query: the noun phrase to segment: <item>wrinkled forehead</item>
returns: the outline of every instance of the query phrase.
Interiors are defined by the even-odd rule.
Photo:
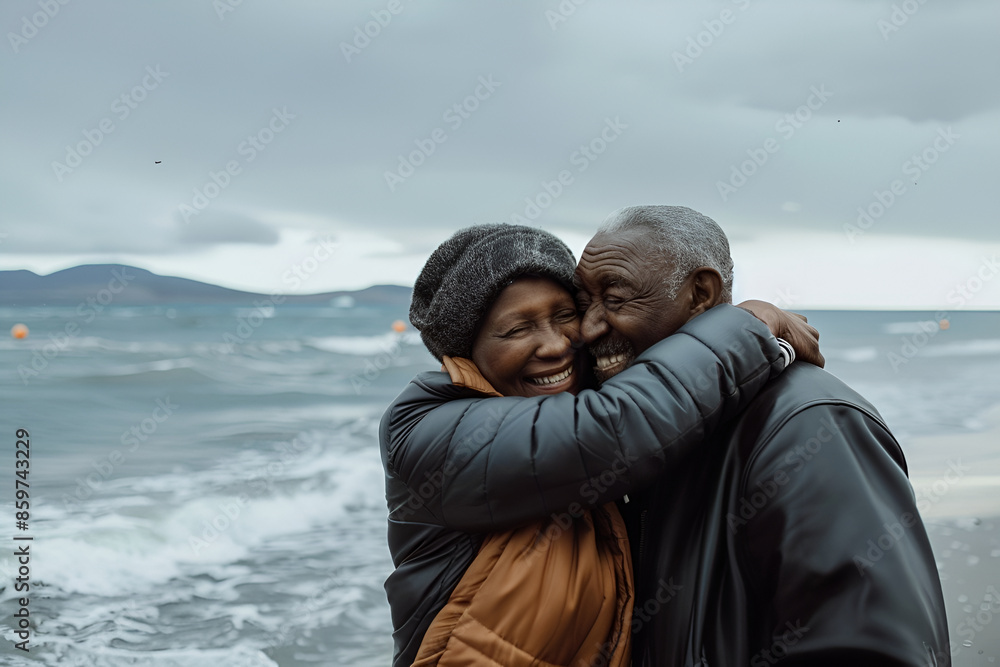
[[[628,230],[623,232],[599,233],[592,239],[583,252],[577,267],[574,278],[575,285],[579,288],[606,286],[609,282],[640,282],[643,274],[651,270],[654,259],[654,248],[642,230]]]

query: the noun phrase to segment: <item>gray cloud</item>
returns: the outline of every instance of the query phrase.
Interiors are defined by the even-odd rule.
[[[1000,49],[994,35],[1000,8],[989,0],[929,1],[885,40],[877,22],[891,14],[893,3],[826,0],[814,3],[721,1],[678,6],[649,2],[585,3],[552,30],[545,14],[559,3],[455,3],[438,7],[409,1],[348,63],[342,50],[386,3],[319,5],[302,1],[266,5],[243,3],[220,19],[211,5],[118,4],[105,1],[66,5],[15,52],[8,39],[3,59],[12,97],[0,110],[3,126],[19,130],[8,141],[3,165],[5,251],[40,253],[115,251],[153,253],[228,242],[274,243],[281,229],[235,211],[287,212],[379,233],[417,250],[465,225],[522,215],[561,171],[570,171],[573,180],[531,223],[590,232],[615,207],[642,202],[682,203],[712,215],[734,235],[751,236],[766,228],[838,231],[903,174],[905,163],[932,143],[939,129],[952,127],[961,139],[917,179],[876,224],[880,233],[1000,240],[992,178],[1000,148],[997,76]],[[779,150],[724,202],[717,187],[770,137],[781,140]],[[393,193],[384,177],[437,128],[447,135]],[[775,130],[782,117],[804,104],[819,84],[834,95],[788,138]],[[725,10],[735,17],[682,72],[674,59]],[[178,232],[178,215],[233,162],[238,169],[199,215]],[[476,90],[481,75],[502,84],[456,127],[444,115]],[[628,128],[584,169],[572,161],[617,116]],[[19,0],[0,7],[0,27],[17,34],[38,3]],[[68,173],[54,167],[101,128],[114,125]],[[276,108],[294,116],[280,132],[267,133]],[[251,153],[252,137],[271,139]],[[148,67],[166,73],[153,84]]]
[[[248,216],[232,213],[210,211],[189,224],[178,220],[177,231],[177,242],[182,245],[199,245],[229,243],[247,243],[265,245],[275,245],[279,240],[279,234],[272,228]]]

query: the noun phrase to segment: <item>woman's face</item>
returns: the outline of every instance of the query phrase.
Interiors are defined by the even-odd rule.
[[[575,393],[583,388],[583,361],[580,351],[579,319],[573,297],[562,287],[550,279],[537,277],[524,277],[518,279],[502,291],[487,314],[473,345],[472,359],[486,379],[501,394],[509,396],[532,396],[569,391]]]

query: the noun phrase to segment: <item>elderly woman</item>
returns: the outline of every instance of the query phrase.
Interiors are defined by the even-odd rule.
[[[389,545],[396,569],[385,583],[395,630],[395,666],[479,664],[528,665],[628,665],[633,594],[627,537],[614,501],[660,478],[681,449],[700,445],[707,431],[743,407],[787,361],[766,327],[744,311],[727,306],[698,318],[683,329],[689,336],[659,342],[599,390],[590,390],[589,363],[581,348],[572,281],[576,263],[566,245],[539,229],[502,224],[470,227],[455,234],[432,254],[415,284],[410,319],[445,372],[420,374],[385,412],[380,431],[389,513]]]

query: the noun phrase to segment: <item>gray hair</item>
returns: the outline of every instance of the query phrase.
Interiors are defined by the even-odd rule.
[[[671,299],[676,298],[682,284],[695,269],[705,266],[714,269],[722,276],[723,301],[732,303],[733,263],[727,238],[724,232],[714,220],[689,208],[674,206],[634,206],[621,209],[610,215],[600,227],[598,234],[612,234],[638,229],[645,231],[649,242],[665,271],[663,286]]]

